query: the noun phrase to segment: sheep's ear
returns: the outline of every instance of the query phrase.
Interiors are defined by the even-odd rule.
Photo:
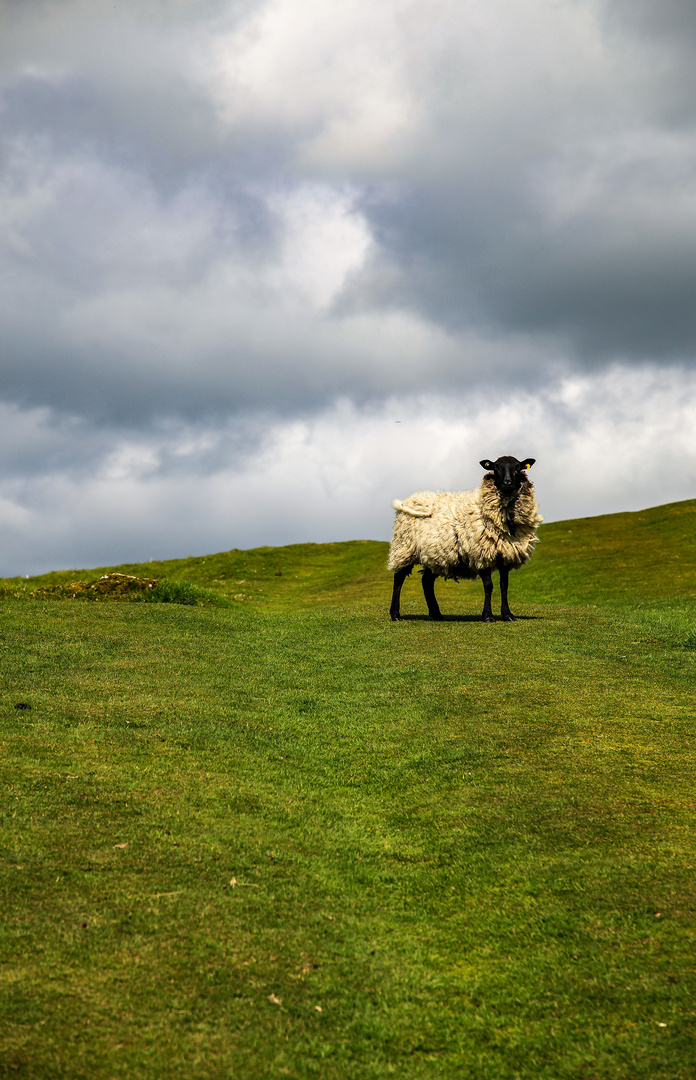
[[[494,462],[486,459],[480,461],[480,465],[486,470],[494,470]]]
[[[527,458],[522,462],[520,466],[521,470],[526,470],[530,469],[533,464],[535,463],[536,459],[532,458]]]

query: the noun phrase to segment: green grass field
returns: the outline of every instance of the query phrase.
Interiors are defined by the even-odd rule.
[[[0,990],[0,1076],[34,1078],[260,1078],[513,1080],[692,1080],[696,1073],[696,843],[695,835],[696,501],[646,511],[545,525],[534,561],[510,580],[515,624],[481,624],[481,584],[437,584],[444,622],[430,623],[416,575],[403,587],[403,623],[390,623],[386,544],[367,542],[263,549],[2,582],[2,742]],[[95,581],[108,569],[168,581],[160,602],[65,599],[71,581]]]

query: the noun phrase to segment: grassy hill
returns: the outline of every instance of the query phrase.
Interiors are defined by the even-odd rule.
[[[512,579],[514,595],[529,603],[594,604],[627,606],[650,601],[693,597],[696,593],[696,499],[640,511],[544,524],[539,532],[541,542],[531,563]],[[159,579],[186,580],[235,601],[264,611],[299,610],[315,602],[324,604],[364,603],[389,605],[390,583],[385,569],[389,544],[371,540],[324,544],[302,544],[231,551],[205,556],[81,570],[65,570],[28,579],[4,579],[0,589],[28,593],[40,587],[61,585],[77,579],[93,581],[110,571]],[[480,584],[438,583],[438,594],[446,595],[453,608],[479,603]],[[416,576],[412,584],[415,609],[425,611]]]
[[[445,621],[430,623],[416,575],[403,589],[404,623],[390,624],[386,544],[363,542],[271,548],[6,581],[0,591],[2,639],[0,865],[5,917],[0,932],[0,1076],[223,1078],[406,1078],[688,1080],[695,1075],[694,864],[696,501],[640,512],[545,525],[534,561],[511,579],[511,604],[520,621],[488,626],[468,618],[483,606],[480,583],[437,585]],[[199,603],[64,602],[59,588],[113,571],[188,585],[168,596]]]

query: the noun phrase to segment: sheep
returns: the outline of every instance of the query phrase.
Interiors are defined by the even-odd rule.
[[[501,616],[503,621],[515,621],[507,599],[509,571],[520,567],[531,558],[537,539],[536,530],[542,519],[527,472],[537,459],[528,458],[521,462],[511,456],[503,456],[494,461],[483,459],[480,463],[486,472],[479,487],[473,491],[457,492],[418,492],[403,501],[394,500],[392,506],[397,511],[387,567],[395,573],[390,613],[392,621],[400,621],[400,594],[403,583],[416,564],[421,564],[422,586],[430,617],[435,621],[443,618],[434,591],[436,577],[458,580],[481,576],[484,589],[483,622],[494,622],[491,603],[493,589],[492,572],[499,571],[501,598]]]

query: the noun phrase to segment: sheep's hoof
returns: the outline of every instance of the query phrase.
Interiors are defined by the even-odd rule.
[[[493,615],[491,614],[485,614],[485,612],[482,616],[482,621],[486,623],[494,623],[495,619]]]
[[[402,621],[402,616],[401,618],[400,614],[396,614],[390,613],[391,620],[394,621]]]
[[[501,615],[502,621],[510,622],[517,621],[515,616],[512,613],[509,613]]]
[[[443,617],[440,611],[437,612],[430,612],[429,614],[431,619],[435,621],[441,621]]]

